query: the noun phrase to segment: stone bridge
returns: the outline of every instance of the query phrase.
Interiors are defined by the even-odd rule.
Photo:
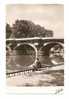
[[[63,64],[64,62],[64,39],[50,38],[39,38],[37,37],[33,38],[13,38],[13,39],[11,38],[7,39],[6,42],[6,53],[7,59],[6,57],[7,63],[6,61],[7,65],[11,66],[12,64],[12,69],[15,64],[18,69],[20,66],[25,66],[23,67],[27,66],[31,66],[31,65],[36,63],[37,58],[39,58],[40,62],[43,64],[50,65]]]

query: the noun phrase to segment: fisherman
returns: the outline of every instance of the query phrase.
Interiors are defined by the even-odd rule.
[[[41,64],[39,60],[39,58],[37,58],[36,63],[34,67],[34,70],[39,70],[37,69],[41,68]]]

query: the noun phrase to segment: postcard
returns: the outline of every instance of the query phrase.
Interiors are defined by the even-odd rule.
[[[64,5],[62,4],[7,4],[6,7],[6,28],[5,26],[6,32],[6,84],[7,86],[12,88],[14,87],[19,89],[20,88],[24,89],[25,88],[30,88],[34,90],[34,89],[36,90],[35,93],[38,93],[37,90],[43,90],[43,88],[47,90],[47,92],[42,92],[45,93],[55,93],[53,94],[63,93],[64,87]],[[31,93],[31,91],[27,91],[27,93]]]

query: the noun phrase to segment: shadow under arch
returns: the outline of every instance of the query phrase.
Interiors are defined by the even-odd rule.
[[[39,58],[41,62],[41,63],[45,64],[50,65],[63,64],[64,62],[64,56],[63,58],[64,51],[64,47],[63,43],[59,42],[47,42],[49,43],[45,43],[40,49],[40,53]]]

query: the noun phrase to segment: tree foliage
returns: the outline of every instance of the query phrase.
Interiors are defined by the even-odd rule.
[[[43,27],[42,27],[39,25],[37,25],[32,22],[28,20],[16,20],[14,24],[12,26],[12,37],[18,38],[29,37],[49,37],[53,36],[53,31],[49,30],[47,30]]]
[[[12,32],[12,30],[9,24],[6,24],[6,38],[9,38],[11,36]]]

